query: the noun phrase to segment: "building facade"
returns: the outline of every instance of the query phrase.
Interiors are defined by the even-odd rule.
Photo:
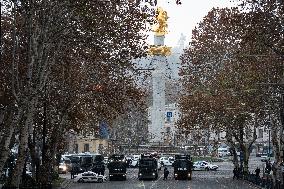
[[[108,138],[103,138],[105,137],[100,136],[99,132],[89,129],[85,129],[87,130],[82,130],[81,132],[77,133],[72,130],[68,131],[66,135],[66,152],[70,154],[75,153],[81,153],[88,152],[93,153],[108,154],[111,149],[110,143]]]

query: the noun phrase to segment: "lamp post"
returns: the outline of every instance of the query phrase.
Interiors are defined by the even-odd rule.
[[[268,129],[268,158],[270,158],[270,152],[271,150],[270,151],[271,145],[271,139],[270,135],[271,131],[272,130]]]
[[[270,156],[271,152],[271,121],[270,110],[269,112],[269,116],[268,114],[269,118],[268,133],[268,158],[272,157]]]

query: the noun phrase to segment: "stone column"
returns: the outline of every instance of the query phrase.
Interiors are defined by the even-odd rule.
[[[153,100],[151,116],[151,124],[150,133],[151,131],[153,138],[152,136],[151,142],[163,142],[163,139],[162,132],[166,132],[164,131],[165,123],[165,71],[166,57],[162,55],[154,55],[153,58],[154,71],[152,72],[153,96]],[[156,36],[155,34],[154,41],[154,45],[159,46],[163,46],[164,44],[164,40],[165,36]]]

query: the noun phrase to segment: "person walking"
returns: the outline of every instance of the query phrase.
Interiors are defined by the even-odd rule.
[[[71,173],[71,179],[74,179],[75,171],[75,165],[76,164],[72,165],[70,173]]]
[[[266,161],[266,165],[265,172],[268,176],[269,175],[272,169],[272,167],[270,161]]]
[[[169,173],[168,169],[167,168],[166,166],[164,169],[164,176],[163,180],[167,180]]]
[[[258,166],[255,171],[256,177],[259,178],[260,176],[260,168]]]
[[[238,174],[238,168],[236,166],[233,171],[233,179],[236,179],[234,178],[238,179],[237,172]]]

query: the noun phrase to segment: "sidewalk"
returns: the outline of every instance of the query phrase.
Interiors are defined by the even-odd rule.
[[[60,174],[59,177],[66,179],[61,183],[60,187],[56,187],[56,189],[66,189],[70,187],[72,185],[73,181],[71,178],[71,174],[69,173],[65,173],[67,174]]]
[[[59,186],[61,187],[56,187],[56,189],[67,189],[72,185],[73,181],[74,180],[69,179],[65,179],[65,181]]]

